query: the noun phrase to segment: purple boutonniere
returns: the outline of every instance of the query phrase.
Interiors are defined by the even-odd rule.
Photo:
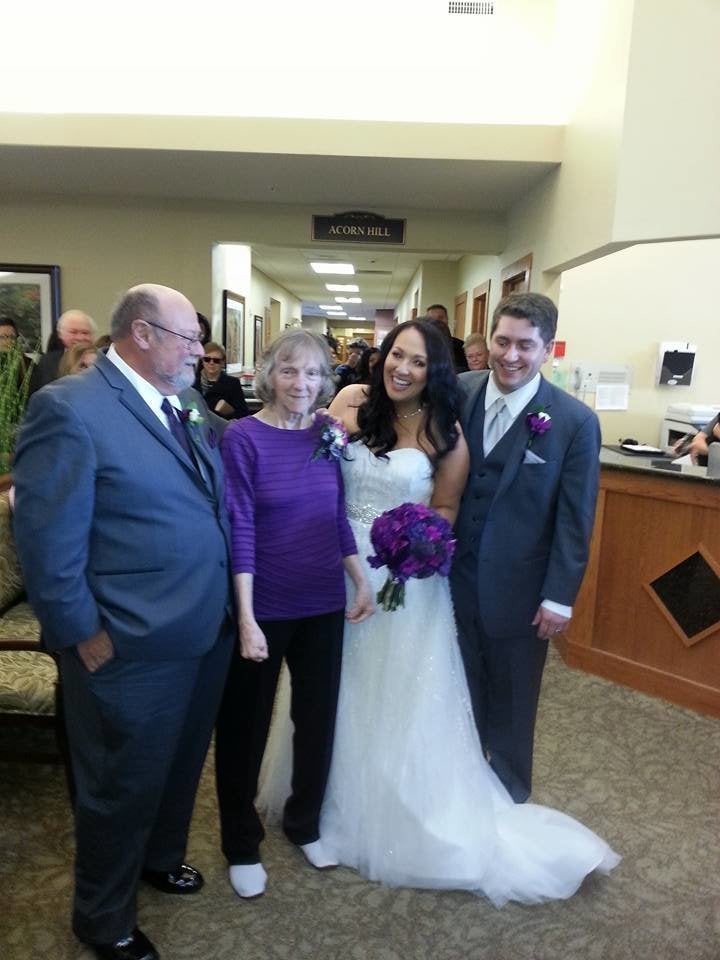
[[[348,443],[348,436],[343,424],[328,415],[323,414],[316,417],[316,421],[321,424],[320,439],[311,459],[313,461],[321,458],[338,461],[341,459]]]
[[[544,435],[552,427],[552,420],[550,416],[546,411],[539,409],[539,410],[528,413],[526,419],[526,423],[530,432],[530,436],[526,447],[530,448],[535,437]]]

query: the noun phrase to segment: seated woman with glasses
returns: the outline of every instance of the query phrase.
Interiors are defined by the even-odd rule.
[[[226,357],[225,349],[219,344],[211,341],[205,345],[194,387],[201,392],[210,410],[227,420],[238,419],[247,416],[250,412],[243,393],[240,381],[224,372]]]

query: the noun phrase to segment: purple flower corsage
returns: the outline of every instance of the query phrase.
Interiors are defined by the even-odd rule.
[[[342,458],[348,443],[348,436],[343,424],[326,414],[316,415],[316,421],[321,425],[319,442],[312,456],[311,461],[321,458],[338,461]]]
[[[539,410],[528,413],[526,419],[526,423],[530,432],[530,436],[527,445],[530,448],[535,437],[544,435],[551,428],[552,420],[550,416],[546,411],[539,409]]]

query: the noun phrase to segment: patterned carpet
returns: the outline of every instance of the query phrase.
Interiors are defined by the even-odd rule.
[[[203,893],[191,898],[172,898],[145,887],[140,890],[140,923],[167,960],[444,960],[713,960],[720,958],[720,723],[569,669],[554,654],[548,663],[538,727],[535,800],[566,810],[605,837],[625,859],[609,878],[590,878],[572,900],[529,907],[511,905],[499,910],[469,894],[385,889],[343,869],[323,874],[311,870],[278,832],[271,833],[264,850],[270,882],[266,896],[250,903],[238,901],[225,880],[225,865],[218,849],[216,809],[210,764],[205,772],[192,832],[188,859],[203,870],[207,883]],[[91,957],[69,933],[72,850],[71,824],[61,768],[43,763],[0,763],[2,826],[0,953],[2,960],[75,960]]]

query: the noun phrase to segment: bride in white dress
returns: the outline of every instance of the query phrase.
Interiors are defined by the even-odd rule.
[[[454,623],[448,580],[437,576],[407,582],[404,607],[390,613],[380,609],[362,624],[346,624],[341,683],[332,766],[321,819],[321,842],[327,857],[388,885],[472,890],[499,906],[511,899],[528,903],[571,896],[591,871],[609,872],[620,859],[601,838],[565,814],[533,804],[515,805],[484,757],[475,725]],[[439,333],[419,321],[397,326],[385,340],[371,388],[351,385],[340,393],[329,410],[360,438],[350,445],[343,467],[347,511],[362,559],[373,553],[369,535],[372,521],[383,512],[406,501],[427,503],[453,521],[467,473],[468,451],[455,423],[455,380]],[[287,779],[282,716],[287,711],[280,705],[265,765],[259,807],[276,812]],[[375,591],[385,582],[387,569],[365,571]]]

